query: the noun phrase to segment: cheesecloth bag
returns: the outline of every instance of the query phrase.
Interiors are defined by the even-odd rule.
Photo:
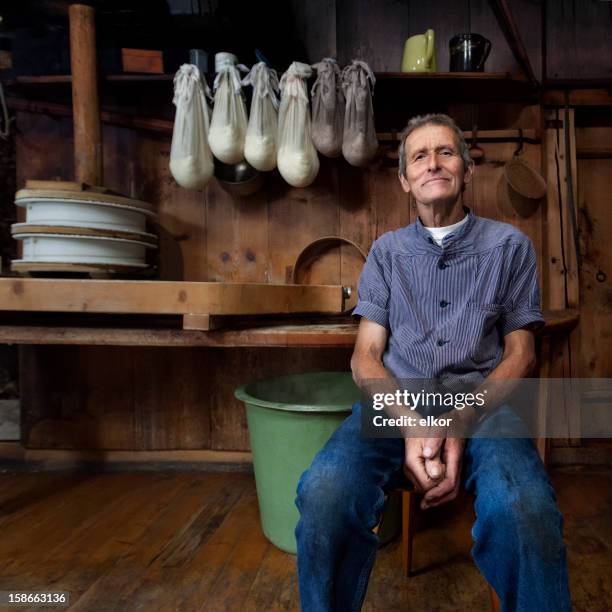
[[[311,66],[317,70],[317,78],[311,90],[312,98],[312,140],[317,150],[322,154],[328,157],[333,158],[340,156],[342,148],[345,101],[341,85],[341,71],[335,59],[325,58],[320,62]]]
[[[294,61],[280,79],[281,99],[279,114],[278,151],[277,163],[280,174],[286,182],[295,187],[306,187],[314,181],[319,171],[319,162],[317,152],[312,142],[310,113],[306,83],[307,78],[313,73],[309,65]]]
[[[226,164],[236,164],[244,159],[244,146],[247,123],[247,116],[245,104],[241,91],[241,83],[239,70],[248,71],[246,67],[240,64],[236,65],[237,57],[230,53],[221,52],[215,55],[215,63],[216,75],[214,83],[214,103],[209,134],[209,144],[214,156]]]
[[[346,100],[342,152],[347,162],[353,166],[362,167],[367,166],[376,154],[378,146],[375,129],[372,101],[372,92],[375,82],[375,77],[368,65],[364,61],[353,60],[349,66],[345,67],[342,73],[342,84]]]
[[[252,67],[248,75],[242,81],[242,85],[253,85],[253,93],[245,141],[244,154],[246,161],[258,171],[270,171],[276,167],[277,155],[278,109],[279,104],[277,96],[279,85],[277,73],[263,62],[259,62]]]
[[[195,65],[183,64],[174,76],[174,95],[173,102],[176,108],[170,156],[170,171],[175,180],[180,186],[191,189],[201,189],[207,184],[213,175],[214,167],[213,157],[208,142],[209,112],[206,95],[210,96],[210,91],[204,77]]]

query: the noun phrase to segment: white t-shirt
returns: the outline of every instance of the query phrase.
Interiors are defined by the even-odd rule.
[[[427,227],[423,226],[431,235],[434,240],[438,246],[442,246],[443,238],[464,224],[468,218],[467,213],[464,218],[460,221],[454,224],[448,226],[440,227]]]

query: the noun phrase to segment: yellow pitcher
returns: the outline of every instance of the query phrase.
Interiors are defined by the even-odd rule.
[[[437,72],[435,45],[435,38],[433,29],[428,29],[426,33],[413,36],[407,39],[405,44],[401,68],[402,72]]]

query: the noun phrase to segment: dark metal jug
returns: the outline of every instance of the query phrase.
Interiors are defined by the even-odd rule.
[[[450,55],[450,72],[480,72],[484,71],[484,64],[491,50],[491,42],[481,35],[473,33],[457,34],[449,41]]]

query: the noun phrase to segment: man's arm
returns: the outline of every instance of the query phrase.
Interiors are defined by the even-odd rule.
[[[351,360],[351,368],[355,382],[364,392],[370,395],[375,392],[394,392],[397,386],[392,374],[383,366],[382,357],[387,344],[388,334],[387,329],[379,324],[362,317],[354,350]],[[443,467],[438,460],[428,462],[428,469],[425,471],[424,438],[406,437],[405,442],[405,457],[404,470],[407,476],[413,483],[418,491],[422,492],[432,488],[443,474]],[[399,416],[401,412],[395,415],[392,406],[385,408],[392,416]]]
[[[501,405],[512,393],[519,383],[519,379],[528,377],[532,374],[536,364],[534,333],[527,329],[518,329],[504,336],[504,350],[502,359],[497,366],[477,388],[473,393],[486,393],[487,400],[483,412],[488,412]],[[476,419],[476,413],[473,407],[454,412],[466,425],[470,425]]]
[[[487,409],[491,410],[503,403],[516,387],[520,378],[528,377],[532,372],[536,362],[534,333],[526,329],[518,329],[504,336],[504,351],[502,359],[498,365],[481,384],[474,393],[487,390]],[[453,500],[457,495],[460,483],[461,459],[464,445],[464,441],[458,438],[449,438],[445,440],[439,438],[429,440],[425,443],[435,448],[436,457],[440,456],[446,467],[446,474],[444,479],[436,486],[427,491],[421,504],[422,508],[438,506]],[[460,411],[453,411],[456,417],[468,428],[477,417],[473,407],[467,407]],[[499,381],[505,380],[509,383],[505,385]],[[440,448],[444,442],[444,449]]]

